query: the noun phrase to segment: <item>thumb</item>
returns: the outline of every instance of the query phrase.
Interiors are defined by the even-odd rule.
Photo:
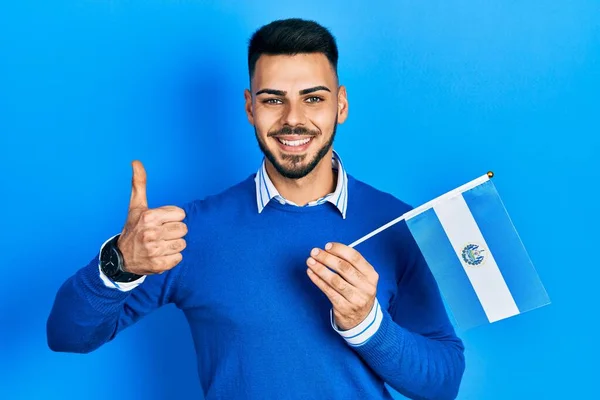
[[[140,161],[136,160],[132,162],[133,173],[132,182],[132,188],[129,209],[140,208],[147,209],[148,205],[146,191],[146,180],[147,182],[146,172],[143,165]]]

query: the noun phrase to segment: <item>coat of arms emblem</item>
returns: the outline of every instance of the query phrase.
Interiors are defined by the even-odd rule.
[[[462,260],[469,265],[475,266],[480,265],[484,261],[485,257],[483,253],[485,250],[476,244],[470,243],[463,248],[462,253]]]

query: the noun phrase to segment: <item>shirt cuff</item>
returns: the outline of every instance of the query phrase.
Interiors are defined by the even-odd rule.
[[[350,346],[357,347],[366,343],[378,330],[381,324],[383,317],[380,305],[376,297],[374,304],[370,312],[364,320],[357,326],[349,330],[343,331],[339,329],[334,320],[333,309],[330,310],[331,325],[335,331],[343,337]]]
[[[143,283],[146,277],[145,275],[132,282],[115,282],[106,276],[101,269],[100,262],[98,263],[99,275],[100,277],[106,287],[117,289],[121,291],[126,292],[132,290],[138,286]],[[118,234],[106,240],[102,245],[100,249],[100,254],[102,254],[102,250],[106,244],[112,239],[118,235]]]

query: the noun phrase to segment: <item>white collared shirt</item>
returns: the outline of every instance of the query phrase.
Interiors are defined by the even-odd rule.
[[[308,203],[304,207],[319,205],[327,201],[335,205],[345,220],[347,205],[347,185],[348,181],[346,172],[343,167],[341,159],[337,153],[333,150],[332,168],[338,170],[337,182],[335,191],[323,197]],[[258,212],[261,213],[265,206],[272,200],[278,201],[282,204],[298,205],[284,198],[278,192],[268,175],[266,169],[266,160],[263,161],[255,177],[256,187],[256,193]]]

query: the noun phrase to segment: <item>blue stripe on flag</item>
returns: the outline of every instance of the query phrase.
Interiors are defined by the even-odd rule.
[[[463,193],[463,197],[469,208],[498,266],[520,312],[525,312],[549,304],[550,300],[528,255],[511,221],[492,181],[491,180]]]
[[[408,220],[407,224],[436,280],[441,292],[444,297],[457,324],[462,328],[466,329],[476,326],[490,323],[474,290],[434,210],[430,209]]]

